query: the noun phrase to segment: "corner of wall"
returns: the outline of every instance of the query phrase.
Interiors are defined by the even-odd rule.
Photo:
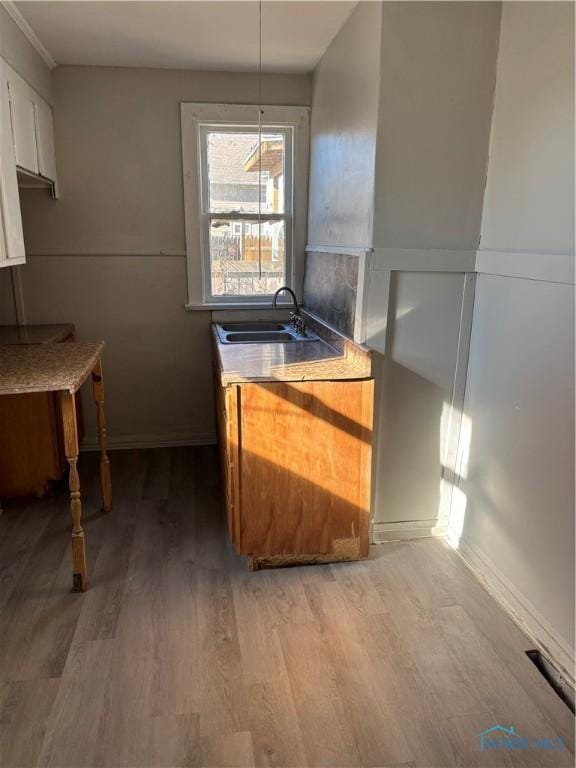
[[[4,58],[21,77],[49,103],[53,105],[53,93],[52,72],[57,64],[27,24],[14,4],[0,1],[0,57]],[[29,29],[29,38],[22,28]],[[28,38],[34,39],[34,45]]]

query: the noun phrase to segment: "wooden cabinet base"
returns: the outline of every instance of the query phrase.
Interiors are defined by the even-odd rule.
[[[61,419],[55,394],[51,392],[8,395],[0,396],[0,498],[7,499],[31,496],[43,497],[50,490],[52,485],[61,479],[68,466],[64,451]],[[79,416],[79,432],[82,437],[82,426],[79,396],[77,396],[77,405]]]
[[[217,388],[217,412],[229,534],[237,553],[247,555],[251,569],[315,563],[360,560],[368,556],[373,394],[373,380],[364,380],[240,383]]]
[[[0,497],[6,499],[33,495],[41,497],[49,490],[52,483],[60,479],[65,469],[65,458],[59,448],[58,433],[58,420],[52,392],[9,395],[0,397]]]
[[[342,550],[327,554],[282,554],[270,556],[248,556],[248,566],[249,570],[254,571],[269,568],[288,567],[292,567],[300,565],[316,565],[343,562],[355,561],[364,559],[368,556],[360,553],[357,547],[348,551]]]
[[[53,484],[61,480],[68,467],[65,453],[62,420],[56,392],[31,392],[30,393],[1,395],[0,400],[0,498],[5,500],[31,496],[41,497],[50,491]],[[80,396],[78,391],[75,396],[79,441],[83,435],[83,423]],[[61,343],[73,340],[73,335],[68,335]]]

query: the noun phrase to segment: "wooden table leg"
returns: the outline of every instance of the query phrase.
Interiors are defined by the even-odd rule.
[[[107,454],[107,437],[104,406],[104,387],[101,360],[99,360],[96,364],[92,372],[93,393],[97,408],[97,416],[98,436],[100,451],[100,473],[103,503],[103,510],[108,513],[112,508],[112,497],[110,471],[109,460]]]
[[[79,451],[76,412],[74,394],[64,390],[60,395],[65,451],[69,466],[70,507],[73,525],[72,534],[73,580],[73,588],[75,592],[86,591],[87,585],[86,559],[84,533],[81,523],[82,506],[81,502],[80,483],[77,465]]]

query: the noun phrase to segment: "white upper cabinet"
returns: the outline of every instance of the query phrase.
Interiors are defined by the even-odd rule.
[[[31,94],[31,90],[26,83],[20,83],[14,78],[8,78],[8,88],[14,147],[17,166],[38,175],[39,170],[36,134],[35,104]]]
[[[38,101],[34,106],[36,137],[38,164],[38,173],[42,176],[56,183],[57,179],[52,110],[45,102]]]
[[[54,132],[51,106],[14,70],[3,61],[4,72],[3,84],[7,84],[10,108],[11,130],[17,167],[57,183],[54,143]]]
[[[32,182],[36,186],[45,184],[37,177],[41,177],[50,182],[55,196],[57,183],[52,112],[48,103],[14,70],[4,60],[0,60],[0,267],[25,263],[25,253],[18,183],[23,171],[36,177]]]
[[[0,59],[0,74],[1,78],[0,99],[0,267],[21,264],[25,262],[25,250],[17,180],[16,163],[12,129],[8,87],[5,70]]]

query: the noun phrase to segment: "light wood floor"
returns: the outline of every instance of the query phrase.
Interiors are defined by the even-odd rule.
[[[109,517],[99,513],[96,456],[82,455],[90,587],[86,595],[71,594],[69,530],[65,492],[40,502],[8,506],[0,519],[2,579],[1,768],[36,765],[75,768],[98,766],[410,766],[447,768],[451,766],[572,766],[573,718],[523,653],[531,645],[451,551],[436,539],[378,546],[368,562],[250,573],[226,545],[214,448],[112,452],[115,509]],[[480,752],[479,732],[497,723],[515,726],[518,734],[529,737],[561,737],[569,746],[567,751]]]

